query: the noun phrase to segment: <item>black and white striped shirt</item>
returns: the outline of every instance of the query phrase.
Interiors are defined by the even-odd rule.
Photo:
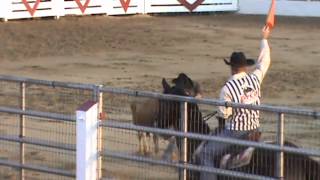
[[[270,65],[270,49],[267,40],[263,40],[261,44],[261,52],[255,69],[250,75],[244,72],[237,74],[233,75],[226,83],[222,89],[220,96],[220,99],[225,101],[237,103],[248,104],[260,105],[261,93],[260,87],[266,73]],[[225,119],[227,119],[226,128],[232,130],[242,131],[246,131],[256,129],[260,126],[259,121],[259,111],[246,109],[219,107],[219,115]]]
[[[233,79],[227,82],[225,86],[226,86],[231,96],[232,102],[239,103],[249,104],[260,105],[260,99],[261,95],[260,90],[260,83],[257,77],[253,74],[249,74],[237,79]],[[235,130],[250,130],[255,129],[259,127],[259,111],[254,110],[242,109],[237,109],[233,108],[232,114],[229,118],[230,120],[228,129]]]

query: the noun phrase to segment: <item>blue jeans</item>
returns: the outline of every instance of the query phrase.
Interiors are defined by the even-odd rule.
[[[226,151],[232,144],[221,143],[221,142],[210,141],[205,144],[199,155],[199,159],[200,163],[202,166],[215,167],[215,157],[223,155]],[[251,132],[255,131],[259,131],[259,129],[254,130],[250,131],[233,131],[225,129],[222,132],[216,136],[218,137],[222,137],[238,139],[246,140]],[[200,174],[200,180],[215,180],[217,179],[217,175],[212,173],[202,172]]]

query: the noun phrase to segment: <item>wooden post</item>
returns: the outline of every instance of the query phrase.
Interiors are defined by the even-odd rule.
[[[98,127],[98,106],[96,102],[92,101],[88,101],[82,105],[76,112],[76,141],[76,162],[76,174],[77,180],[93,180],[97,179],[98,152],[97,149]]]
[[[25,82],[21,82],[20,85],[20,106],[21,110],[25,111],[26,101],[26,86]],[[22,138],[25,136],[25,117],[24,115],[20,115],[19,130],[19,137]],[[20,163],[22,166],[25,162],[25,145],[22,141],[20,144]],[[20,179],[23,180],[25,179],[25,172],[23,168],[21,168],[20,171]]]
[[[98,112],[99,118],[104,118],[101,116],[103,112],[103,92],[100,91],[102,85],[98,86],[99,89],[97,90],[98,100]],[[103,148],[103,140],[102,142],[103,134],[103,129],[102,127],[98,127],[98,145],[98,152],[102,152]],[[101,179],[102,177],[102,156],[99,156],[98,161],[98,179]]]
[[[187,131],[187,111],[187,102],[181,102],[180,105],[180,125],[181,131],[186,133]],[[180,153],[180,159],[183,163],[187,163],[187,138],[182,138],[181,142],[180,143],[181,150]],[[186,169],[181,169],[179,172],[179,180],[186,180],[187,178],[187,173]]]
[[[277,139],[277,144],[281,147],[285,146],[284,145],[284,114],[282,113],[279,114],[278,122]],[[276,175],[279,179],[283,179],[284,177],[284,154],[282,150],[280,153],[279,151],[277,155],[276,168]]]

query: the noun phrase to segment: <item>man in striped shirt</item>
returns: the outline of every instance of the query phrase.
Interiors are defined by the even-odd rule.
[[[232,75],[221,90],[220,99],[226,102],[232,102],[237,103],[259,105],[261,96],[260,87],[270,65],[270,50],[267,39],[268,39],[270,33],[269,29],[266,25],[262,31],[263,38],[261,42],[261,50],[260,55],[255,65],[255,61],[245,57],[244,53],[240,52],[236,52],[232,53],[230,60],[225,60],[225,63],[230,66]],[[253,131],[259,131],[259,110],[239,109],[228,107],[219,107],[219,113],[218,117],[220,126],[223,125],[218,136],[223,137],[227,137],[239,139],[246,139]],[[205,144],[200,153],[200,163],[205,166],[209,166],[214,167],[215,157],[223,155],[224,151],[231,145],[212,141]],[[216,179],[216,175],[211,173],[201,173],[201,180],[212,180]],[[253,72],[249,72],[250,66],[254,66]]]

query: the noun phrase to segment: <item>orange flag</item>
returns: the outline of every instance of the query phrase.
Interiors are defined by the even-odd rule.
[[[275,12],[276,4],[275,0],[272,0],[271,6],[269,12],[266,22],[266,24],[269,28],[270,29],[274,28],[275,24]]]

